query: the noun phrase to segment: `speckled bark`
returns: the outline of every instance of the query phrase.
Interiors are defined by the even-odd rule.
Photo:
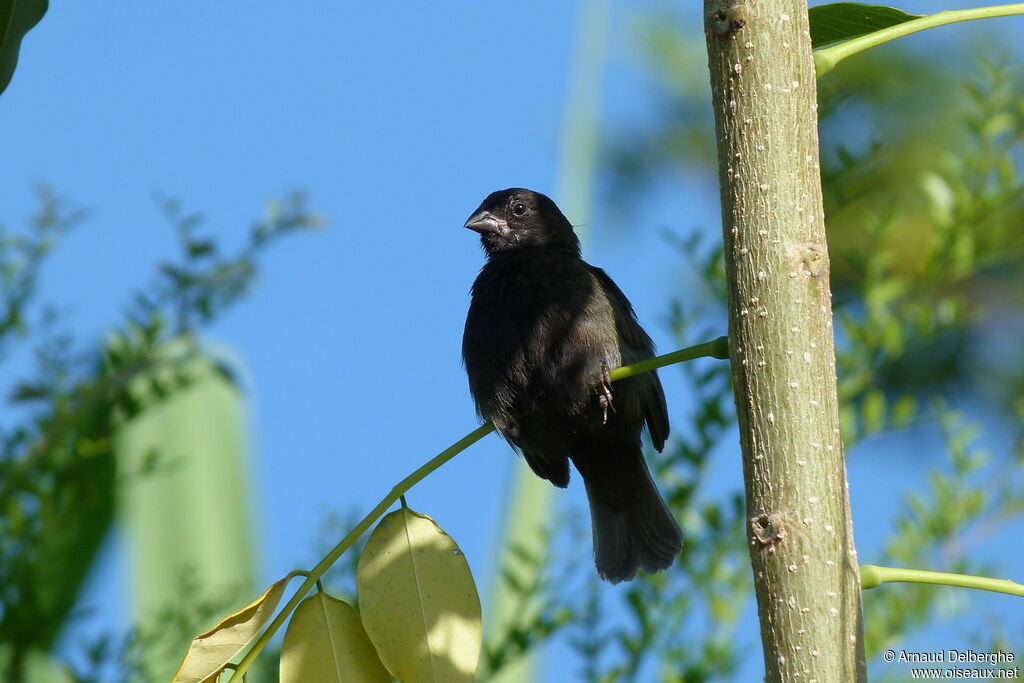
[[[806,1],[798,0],[747,0],[734,3],[706,0],[706,30],[717,133],[730,316],[730,357],[744,463],[749,538],[768,682],[839,683],[865,681],[859,576],[851,528],[843,450],[839,429],[829,273],[819,173],[815,75],[808,30]]]

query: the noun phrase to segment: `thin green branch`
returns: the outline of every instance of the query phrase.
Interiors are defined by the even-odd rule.
[[[359,537],[397,501],[404,498],[404,494],[418,482],[495,429],[491,422],[486,422],[450,446],[402,480],[309,572],[305,580],[260,636],[238,664],[228,683],[243,679],[247,671],[263,649],[303,598],[322,576]],[[729,356],[726,336],[715,340],[618,368],[611,373],[612,382],[672,364],[702,357],[725,359]],[[288,576],[300,574],[300,569]]]
[[[658,356],[642,361],[618,368],[610,373],[611,381],[616,381],[651,371],[664,366],[703,357],[710,357],[720,359],[728,359],[728,344],[727,337],[723,336],[714,340]]]
[[[843,59],[868,49],[907,35],[927,29],[948,24],[972,20],[1024,14],[1024,2],[988,7],[945,11],[908,21],[873,32],[830,47],[820,49],[814,52],[816,74],[819,78],[830,71]]]
[[[861,565],[860,569],[862,589],[874,588],[884,583],[895,582],[903,582],[942,585],[971,588],[1024,597],[1024,585],[1009,580],[932,571],[877,566],[873,565]]]

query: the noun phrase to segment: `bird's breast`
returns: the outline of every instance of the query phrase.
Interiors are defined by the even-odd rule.
[[[483,270],[475,283],[464,339],[463,350],[472,392],[484,415],[501,408],[516,410],[578,410],[580,405],[589,401],[604,364],[613,369],[620,361],[613,315],[608,301],[583,262],[577,258],[573,261],[553,259],[492,259]]]

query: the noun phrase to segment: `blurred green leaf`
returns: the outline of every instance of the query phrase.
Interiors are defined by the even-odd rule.
[[[916,402],[913,396],[905,395],[899,398],[893,406],[891,416],[892,426],[896,428],[906,427],[913,420],[916,410]]]
[[[44,386],[27,382],[21,382],[15,386],[9,398],[13,402],[28,402],[46,398],[48,394],[48,389]]]
[[[866,433],[873,433],[881,431],[885,426],[887,410],[887,403],[885,395],[880,389],[873,389],[866,394],[861,406],[861,414],[863,422],[863,426]]]

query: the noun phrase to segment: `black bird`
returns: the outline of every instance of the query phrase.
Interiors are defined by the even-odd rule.
[[[609,372],[617,367],[654,356],[653,342],[641,327],[627,298],[605,272],[582,261],[579,242],[571,225],[552,200],[542,194],[518,187],[491,193],[464,225],[480,234],[487,261],[473,285],[463,341],[463,357],[477,410],[521,453],[536,474],[562,488],[568,485],[570,459],[584,480],[591,513],[595,562],[599,576],[613,583],[634,578],[638,568],[650,573],[667,568],[681,549],[682,535],[649,473],[641,448],[641,433],[645,422],[654,445],[661,452],[670,429],[662,385],[654,371],[611,384]]]

